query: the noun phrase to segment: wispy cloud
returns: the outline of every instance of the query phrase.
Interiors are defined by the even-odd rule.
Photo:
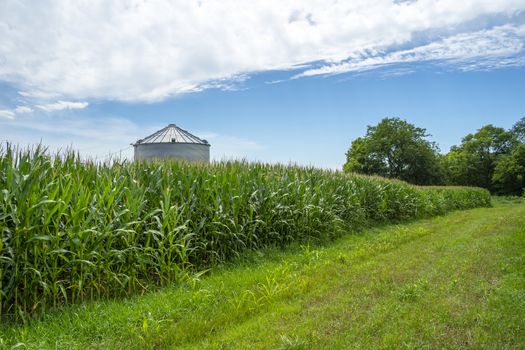
[[[321,67],[304,71],[295,77],[299,77],[329,74],[338,74],[348,72],[361,72],[400,63],[426,62],[431,61],[443,62],[447,61],[452,63],[460,69],[489,68],[498,68],[522,61],[525,41],[525,25],[517,26],[506,25],[487,30],[459,34],[428,44],[409,49],[385,53],[381,52],[352,58],[341,63],[327,64]]]
[[[14,119],[15,113],[9,110],[0,110],[0,118]]]
[[[34,111],[33,109],[27,106],[17,106],[14,110],[15,113],[30,113]]]
[[[307,66],[303,76],[347,71],[363,69],[401,62],[436,59],[451,61],[466,58],[489,58],[493,67],[499,67],[496,57],[502,62],[522,64],[520,58],[506,57],[516,51],[512,40],[506,42],[511,45],[498,47],[490,38],[485,47],[481,38],[474,38],[480,47],[469,45],[469,33],[464,33],[464,23],[474,23],[475,30],[491,32],[490,17],[506,18],[509,22],[521,20],[525,5],[523,0],[431,0],[409,1],[374,0],[334,1],[312,0],[257,0],[241,2],[234,0],[211,1],[161,0],[149,2],[123,0],[78,2],[52,0],[34,1],[0,1],[0,80],[16,87],[25,97],[39,99],[42,106],[52,99],[88,101],[92,99],[131,101],[152,101],[164,99],[172,95],[212,88],[230,89],[232,85],[228,82],[255,72],[282,69],[296,69]],[[441,33],[452,39],[421,40],[420,35],[426,32]],[[401,46],[414,48],[398,52],[390,52],[391,48]],[[310,62],[328,62],[324,67],[311,67]],[[501,53],[497,56],[492,53],[494,47]],[[522,37],[523,33],[514,32],[515,36]],[[48,109],[65,107],[57,105]]]
[[[65,110],[70,109],[83,109],[87,107],[88,106],[88,102],[80,102],[62,101],[58,101],[58,102],[47,104],[40,105],[36,105],[35,107],[48,112],[55,111]]]
[[[43,104],[36,105],[31,107],[27,105],[20,105],[13,109],[0,110],[0,117],[2,117],[10,119],[14,119],[16,115],[31,113],[35,111],[34,108],[36,108],[46,112],[56,112],[64,110],[73,109],[82,109],[86,108],[90,104],[87,102],[58,101],[53,103]]]

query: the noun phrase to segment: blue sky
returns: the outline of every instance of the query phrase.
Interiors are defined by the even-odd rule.
[[[269,162],[288,162],[340,169],[351,141],[366,132],[366,126],[375,124],[384,117],[397,116],[426,129],[444,152],[467,134],[488,123],[508,128],[525,114],[525,1],[396,1],[378,0],[328,3],[320,1],[228,1],[175,2],[158,1],[122,1],[75,4],[56,2],[0,2],[0,140],[26,145],[42,142],[54,150],[71,146],[84,156],[102,159],[115,152],[127,157],[133,155],[129,144],[173,122],[211,143],[213,158],[240,158]]]

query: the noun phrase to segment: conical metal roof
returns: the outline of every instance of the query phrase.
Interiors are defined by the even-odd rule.
[[[197,144],[210,145],[207,141],[199,138],[185,130],[180,128],[174,124],[169,124],[169,125],[158,131],[148,136],[143,139],[138,140],[135,145],[141,144],[156,143],[186,143]]]

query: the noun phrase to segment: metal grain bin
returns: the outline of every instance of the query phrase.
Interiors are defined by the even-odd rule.
[[[209,162],[210,158],[210,149],[211,145],[205,140],[198,138],[187,131],[178,127],[174,124],[170,124],[164,128],[143,139],[139,140],[133,144],[134,148],[134,158],[136,161],[158,159],[181,159],[190,161]]]

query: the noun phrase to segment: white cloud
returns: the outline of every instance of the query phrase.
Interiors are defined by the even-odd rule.
[[[0,110],[0,118],[14,119],[15,113],[9,110]]]
[[[28,113],[33,112],[33,109],[27,106],[17,106],[14,111],[16,112],[14,113]]]
[[[33,90],[34,91],[28,92],[30,91],[18,91],[18,94],[24,97],[35,99],[44,100],[50,100],[58,97],[59,95],[56,93],[45,92]]]
[[[82,109],[88,106],[88,102],[79,102],[57,101],[59,102],[33,106],[35,107],[48,112],[57,111],[68,109]],[[0,110],[0,117],[2,117],[10,119],[14,119],[15,115],[25,114],[30,113],[34,111],[34,109],[26,105],[24,106],[18,106],[12,110]]]
[[[59,101],[57,102],[48,104],[38,105],[34,106],[45,111],[49,112],[53,111],[57,111],[69,109],[83,109],[87,107],[88,106],[88,102],[79,102],[63,101]]]
[[[487,30],[459,34],[428,44],[405,50],[401,50],[387,53],[377,53],[368,56],[354,57],[346,62],[326,65],[319,68],[310,69],[300,73],[296,77],[364,71],[399,63],[404,63],[428,61],[454,61],[460,68],[472,69],[474,64],[476,68],[496,68],[500,66],[509,66],[512,60],[508,58],[524,51],[525,39],[523,33],[525,29],[525,25],[520,26],[504,25]]]
[[[309,63],[322,61],[336,63],[365,54],[375,56],[393,46],[411,44],[415,35],[426,31],[450,33],[465,24],[482,17],[477,29],[485,28],[483,23],[490,16],[511,17],[525,10],[525,0],[424,0],[414,1],[370,0],[339,1],[313,0],[255,0],[249,1],[227,0],[176,1],[168,0],[143,1],[131,0],[72,2],[55,0],[39,1],[0,1],[0,80],[16,86],[26,96],[74,100],[101,99],[153,101],[163,99],[171,95],[213,87],[228,88],[228,79],[259,71],[296,68]]]

